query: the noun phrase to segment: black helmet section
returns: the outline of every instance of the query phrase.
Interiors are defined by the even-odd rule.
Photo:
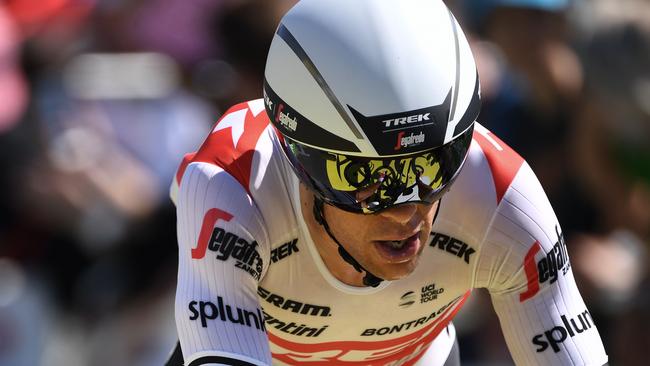
[[[357,213],[374,213],[398,204],[411,203],[423,203],[430,204],[438,200],[449,187],[459,172],[467,155],[472,138],[473,128],[469,127],[461,136],[446,145],[415,154],[386,158],[369,158],[343,155],[312,148],[285,137],[283,144],[284,151],[290,163],[302,182],[325,202],[344,210]]]
[[[366,116],[351,106],[349,108],[378,154],[382,156],[413,153],[435,148],[443,145],[449,117],[451,104],[451,89],[442,104],[425,108],[397,113],[374,116]]]
[[[264,96],[265,108],[271,122],[283,135],[298,141],[310,141],[316,137],[323,148],[338,151],[359,152],[357,146],[352,142],[342,138],[322,128],[295,110],[288,104],[281,99],[265,81],[263,90]]]

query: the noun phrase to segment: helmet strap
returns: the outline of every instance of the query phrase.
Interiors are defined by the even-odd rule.
[[[384,280],[376,276],[363,267],[341,244],[333,235],[327,222],[324,215],[324,201],[316,195],[314,195],[314,199],[313,212],[315,220],[326,229],[325,230],[330,237],[338,246],[338,252],[342,259],[354,267],[355,270],[361,273],[365,271],[365,275],[363,278],[363,284],[367,286],[376,287]]]

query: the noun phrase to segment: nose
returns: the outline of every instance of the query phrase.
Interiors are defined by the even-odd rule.
[[[378,215],[382,216],[400,224],[405,224],[409,222],[413,217],[416,213],[418,208],[416,204],[410,203],[395,206],[384,210],[379,212]]]

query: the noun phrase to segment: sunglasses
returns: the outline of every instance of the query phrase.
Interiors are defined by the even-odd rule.
[[[283,143],[284,152],[296,173],[304,184],[328,204],[350,212],[368,214],[372,214],[397,205],[409,203],[431,204],[437,201],[450,187],[462,167],[471,143],[473,128],[470,128],[453,141],[440,147],[417,153],[402,156],[374,158],[352,156],[330,152],[313,148],[286,138]]]

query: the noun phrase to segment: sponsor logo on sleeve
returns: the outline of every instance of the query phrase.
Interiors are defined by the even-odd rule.
[[[296,252],[300,252],[297,244],[298,239],[294,239],[290,241],[283,244],[276,248],[272,249],[271,254],[271,261],[274,263],[287,257],[291,255]]]
[[[327,306],[309,304],[289,299],[273,293],[258,285],[258,294],[263,300],[276,307],[284,310],[288,310],[294,313],[303,315],[327,317],[331,316],[331,308]]]
[[[527,279],[527,289],[520,294],[520,302],[523,302],[530,298],[534,297],[540,290],[540,285],[546,283],[553,284],[562,276],[566,275],[570,268],[568,254],[564,238],[558,227],[555,227],[557,238],[558,238],[552,249],[539,258],[538,254],[541,250],[540,242],[535,242],[526,255],[524,259],[524,268]]]
[[[250,274],[254,279],[259,280],[263,269],[263,261],[256,249],[258,244],[255,240],[251,242],[219,227],[213,227],[219,220],[230,221],[233,216],[226,212],[215,208],[208,211],[205,217],[197,245],[191,252],[193,259],[202,259],[205,257],[207,250],[216,253],[216,259],[222,261],[227,261],[232,257],[235,261],[235,266]],[[213,230],[208,238],[207,234],[211,228]]]
[[[593,320],[587,309],[585,311],[577,315],[576,317],[567,319],[566,315],[561,315],[562,325],[557,325],[552,328],[534,336],[532,339],[532,343],[537,346],[536,351],[538,353],[544,352],[550,347],[555,354],[561,351],[560,346],[568,337],[572,338],[582,333],[591,329],[594,325]]]
[[[284,333],[294,335],[296,336],[313,337],[311,338],[318,337],[330,326],[326,325],[313,327],[305,324],[293,322],[286,322],[272,316],[264,311],[265,321],[267,327],[272,327]]]
[[[260,310],[251,311],[226,304],[221,296],[217,296],[217,300],[216,304],[210,301],[191,301],[188,305],[188,309],[190,313],[189,320],[195,321],[199,320],[203,328],[208,327],[208,321],[217,320],[221,322],[227,322],[241,325],[253,328],[265,332],[264,319]]]
[[[464,260],[468,265],[472,255],[476,251],[470,246],[462,241],[444,234],[433,232],[431,231],[432,239],[429,245],[432,247],[436,247],[447,252],[452,254]]]

